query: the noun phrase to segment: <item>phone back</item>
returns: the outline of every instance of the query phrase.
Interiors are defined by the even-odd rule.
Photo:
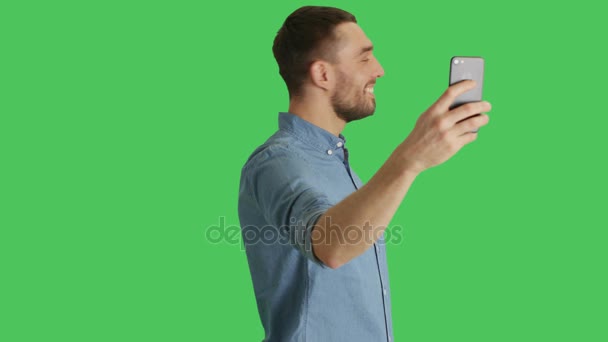
[[[462,57],[458,56],[456,57],[452,57],[450,64],[450,85],[466,79],[471,79],[476,81],[476,87],[456,98],[450,109],[457,107],[465,103],[481,101],[482,99],[483,82],[484,74],[484,59],[481,57]]]

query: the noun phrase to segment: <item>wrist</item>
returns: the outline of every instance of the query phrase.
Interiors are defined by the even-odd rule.
[[[413,159],[405,152],[401,146],[399,146],[390,157],[394,160],[396,167],[401,175],[414,178],[424,170],[424,167],[420,163]]]

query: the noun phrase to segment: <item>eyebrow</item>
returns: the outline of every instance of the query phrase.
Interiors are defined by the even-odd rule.
[[[370,46],[363,47],[360,52],[359,55],[361,55],[369,51],[372,51],[374,47],[372,46],[374,45],[370,45]]]

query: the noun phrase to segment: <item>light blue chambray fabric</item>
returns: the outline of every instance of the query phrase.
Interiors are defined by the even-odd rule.
[[[335,270],[325,266],[312,252],[310,235],[314,224],[325,211],[362,186],[361,179],[349,168],[344,136],[338,137],[290,113],[279,113],[279,130],[251,155],[242,170],[239,197],[239,214],[244,244],[252,278],[259,313],[265,332],[265,341],[350,342],[367,341],[392,341],[392,333],[389,282],[384,240],[380,238],[374,246],[355,259]]]

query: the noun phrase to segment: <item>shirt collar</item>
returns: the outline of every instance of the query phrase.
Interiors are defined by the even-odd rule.
[[[340,151],[344,148],[345,142],[345,137],[341,134],[337,137],[331,133],[289,112],[279,112],[279,129],[288,131],[290,132],[302,141],[327,155],[343,155],[343,153],[335,153]]]

